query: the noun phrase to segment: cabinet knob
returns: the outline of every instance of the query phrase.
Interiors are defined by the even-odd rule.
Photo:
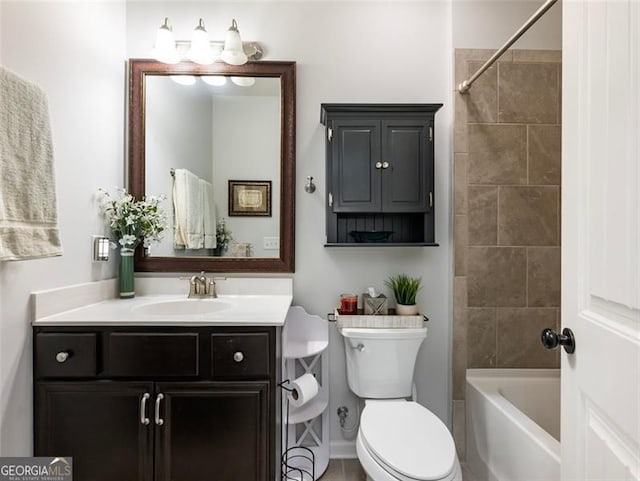
[[[244,357],[244,355],[242,352],[238,351],[239,352],[235,352],[233,356],[234,361],[238,363],[243,361]]]
[[[386,169],[389,168],[390,165],[388,161],[387,163],[386,161],[382,163],[382,169]]]
[[[381,169],[383,165],[382,162],[376,162],[375,166],[377,170],[378,169]]]
[[[70,357],[70,353],[65,351],[61,351],[56,354],[56,360],[58,363],[62,363],[66,362],[69,357]]]

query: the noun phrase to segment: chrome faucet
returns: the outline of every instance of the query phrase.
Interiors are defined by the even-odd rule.
[[[188,298],[217,298],[216,286],[214,278],[207,278],[203,270],[198,277],[198,275],[194,275],[189,278],[190,287],[189,291]]]

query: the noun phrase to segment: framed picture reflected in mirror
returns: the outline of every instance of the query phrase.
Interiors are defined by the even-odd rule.
[[[235,216],[263,216],[272,217],[271,206],[271,181],[228,180],[228,187],[229,196],[228,209],[228,214],[230,217]]]

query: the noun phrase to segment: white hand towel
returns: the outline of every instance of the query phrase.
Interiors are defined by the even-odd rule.
[[[0,66],[0,260],[15,260],[47,257],[63,255],[58,228],[53,151],[48,106],[46,95],[42,89]]]
[[[204,243],[204,248],[212,249],[216,247],[216,222],[214,202],[213,192],[213,188],[212,184],[200,178],[200,186],[202,198],[203,225]]]
[[[174,243],[176,248],[196,249],[203,248],[204,244],[202,198],[200,180],[196,175],[185,169],[175,169],[174,176],[174,183],[173,196],[175,220]]]

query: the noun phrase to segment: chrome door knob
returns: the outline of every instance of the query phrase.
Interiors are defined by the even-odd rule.
[[[390,165],[388,161],[387,163],[386,161],[382,163],[382,168],[385,169],[389,168]]]
[[[243,361],[244,359],[244,355],[242,352],[238,351],[239,352],[235,352],[233,356],[234,361],[238,363]]]
[[[541,332],[541,342],[546,349],[553,349],[560,345],[562,346],[567,353],[571,354],[575,352],[576,344],[573,332],[568,328],[563,328],[562,334],[557,334],[553,329],[547,328]]]
[[[55,358],[58,363],[62,363],[66,362],[70,355],[69,352],[63,351],[57,353]]]
[[[376,162],[375,166],[377,170],[378,169],[381,169],[383,165],[382,162]]]

